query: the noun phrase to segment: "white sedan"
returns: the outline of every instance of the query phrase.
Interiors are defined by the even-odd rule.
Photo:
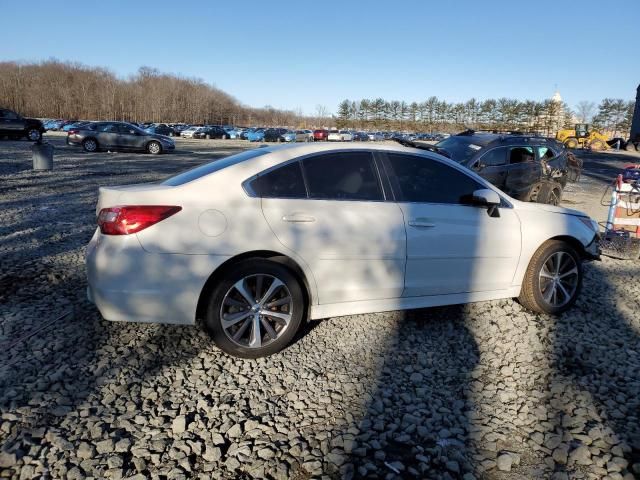
[[[87,249],[88,295],[106,320],[193,324],[201,317],[219,348],[232,355],[253,358],[276,353],[292,340],[303,320],[517,297],[527,309],[553,314],[563,312],[575,303],[582,284],[582,261],[599,258],[597,224],[583,213],[574,210],[514,200],[466,168],[436,154],[400,146],[310,143],[250,150],[197,167],[159,183],[100,188],[97,210],[98,227]]]
[[[352,132],[346,130],[343,130],[339,131],[330,131],[327,138],[328,141],[353,141],[353,136]]]
[[[193,138],[194,134],[203,130],[204,130],[204,127],[201,127],[193,126],[183,130],[179,135],[183,138]]]

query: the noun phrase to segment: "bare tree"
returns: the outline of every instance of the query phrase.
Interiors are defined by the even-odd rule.
[[[576,110],[575,112],[578,119],[581,123],[590,123],[592,120],[595,113],[596,108],[596,104],[594,102],[584,101],[580,101],[576,106]]]
[[[124,120],[140,122],[175,122],[262,125],[270,124],[291,125],[304,124],[307,120],[298,112],[279,110],[272,107],[261,109],[247,107],[225,92],[197,78],[185,78],[175,75],[163,73],[152,67],[141,67],[136,74],[124,79],[103,68],[94,68],[75,63],[50,60],[38,63],[0,62],[0,104],[26,115],[44,118],[83,119],[92,120]]]

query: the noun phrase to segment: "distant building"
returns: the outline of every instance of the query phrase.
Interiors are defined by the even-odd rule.
[[[565,119],[566,121],[566,114],[563,101],[559,91],[556,90],[551,98],[552,106],[549,110],[549,117],[547,121],[548,134],[553,134],[564,127]]]

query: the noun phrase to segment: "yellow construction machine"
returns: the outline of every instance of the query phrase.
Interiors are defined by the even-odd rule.
[[[558,131],[556,135],[556,139],[564,144],[567,148],[574,149],[579,147],[584,148],[589,148],[592,150],[605,150],[610,148],[607,142],[607,137],[596,130],[594,130],[590,124],[576,124],[574,129],[563,129]]]

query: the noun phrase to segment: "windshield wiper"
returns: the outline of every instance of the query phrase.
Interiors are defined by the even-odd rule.
[[[443,148],[431,144],[417,143],[417,142],[401,138],[395,137],[392,139],[404,146],[428,151],[442,155],[448,158],[452,158],[449,152]]]

